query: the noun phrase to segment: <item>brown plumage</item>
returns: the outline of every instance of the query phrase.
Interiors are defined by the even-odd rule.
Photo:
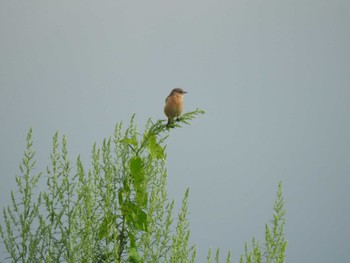
[[[171,92],[165,101],[164,113],[168,118],[168,125],[174,122],[175,118],[177,118],[181,115],[183,107],[183,95],[188,92],[182,90],[181,88],[176,88],[171,91]]]

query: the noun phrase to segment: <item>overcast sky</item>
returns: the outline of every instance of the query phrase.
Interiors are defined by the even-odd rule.
[[[39,171],[45,168],[48,163],[52,137],[56,130],[68,136],[68,149],[73,162],[79,153],[88,162],[92,144],[112,134],[116,122],[129,120],[134,112],[140,130],[150,116],[155,120],[165,117],[163,113],[164,100],[172,88],[180,87],[187,91],[184,110],[204,109],[207,113],[194,120],[191,125],[171,132],[168,142],[168,195],[180,203],[186,188],[190,187],[189,213],[192,243],[198,244],[198,262],[203,262],[209,247],[220,248],[224,255],[231,248],[235,263],[244,249],[244,243],[254,236],[263,242],[265,224],[271,218],[278,182],[282,181],[287,210],[286,237],[288,241],[287,262],[309,263],[350,262],[349,240],[350,236],[350,190],[350,1],[346,0],[245,0],[109,1],[76,0],[36,1],[0,0],[0,170],[1,174],[0,195],[0,208],[10,203],[9,190],[15,188],[14,174],[19,174],[19,165],[25,146],[25,137],[30,127],[34,129],[34,147],[37,153]]]

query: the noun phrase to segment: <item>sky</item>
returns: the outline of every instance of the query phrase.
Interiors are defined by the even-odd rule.
[[[37,160],[37,171],[44,170],[48,163],[53,133],[57,132],[68,137],[68,150],[73,162],[79,153],[88,162],[92,145],[113,134],[115,123],[122,121],[127,123],[135,112],[137,125],[141,131],[148,118],[165,119],[163,111],[165,98],[173,88],[180,87],[187,91],[184,100],[184,112],[200,108],[207,112],[181,129],[172,130],[167,144],[168,193],[179,205],[186,189],[190,187],[189,214],[192,244],[197,244],[198,252],[197,262],[204,262],[209,247],[220,248],[223,256],[231,249],[235,263],[244,250],[244,243],[255,237],[263,242],[265,225],[272,217],[272,211],[279,181],[283,181],[283,192],[287,208],[285,232],[288,243],[286,254],[287,262],[350,262],[349,240],[350,234],[350,190],[350,2],[346,0],[250,0],[123,1],[119,0],[83,1],[1,0],[0,5],[0,177],[0,208],[10,204],[10,190],[16,187],[14,176],[19,173],[19,164],[23,155],[26,134],[32,126]]]

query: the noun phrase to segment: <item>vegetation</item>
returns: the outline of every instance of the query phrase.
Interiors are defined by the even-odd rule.
[[[190,231],[187,216],[188,212],[187,208],[189,191],[185,192],[181,209],[174,220],[174,201],[168,201],[166,189],[167,174],[165,165],[166,155],[165,141],[168,135],[167,130],[186,124],[196,116],[205,112],[198,109],[183,115],[172,127],[167,127],[162,120],[154,123],[150,119],[142,135],[138,133],[133,117],[124,132],[121,122],[116,125],[114,135],[104,140],[100,148],[96,144],[92,147],[90,168],[85,168],[79,156],[74,167],[68,157],[66,137],[60,139],[57,132],[53,137],[53,147],[50,156],[50,162],[45,172],[35,173],[35,154],[33,148],[32,129],[27,136],[27,143],[20,169],[21,173],[16,179],[18,190],[11,192],[11,205],[3,209],[3,219],[4,225],[0,223],[0,235],[6,251],[2,255],[4,262],[170,262],[195,262],[196,248],[189,244]],[[284,262],[286,243],[283,232],[285,212],[281,184],[279,184],[273,219],[270,225],[266,225],[264,250],[253,238],[252,248],[249,252],[247,243],[240,262]],[[46,182],[46,188],[39,191],[38,182]],[[206,262],[212,262],[210,249]],[[215,262],[219,262],[219,249],[215,257]],[[230,252],[225,262],[231,262]]]

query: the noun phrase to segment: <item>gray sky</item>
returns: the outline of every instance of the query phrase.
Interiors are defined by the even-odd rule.
[[[190,205],[191,241],[198,245],[198,262],[203,262],[209,247],[220,247],[223,255],[231,248],[235,262],[243,250],[245,241],[250,241],[253,236],[263,241],[265,223],[271,218],[278,182],[283,181],[287,212],[286,235],[288,241],[287,262],[350,262],[349,241],[350,161],[350,1],[342,0],[197,1],[118,1],[38,1],[1,0],[0,5],[0,165],[1,169],[0,208],[9,203],[9,190],[15,187],[14,175],[19,173],[18,165],[22,157],[25,144],[25,135],[31,126],[34,130],[34,146],[37,152],[38,170],[45,168],[48,161],[52,135],[57,130],[68,137],[70,157],[73,161],[79,153],[87,162],[92,144],[112,134],[116,122],[129,120],[133,112],[141,130],[148,117],[155,119],[163,118],[164,99],[173,87],[181,87],[189,92],[185,98],[185,112],[200,107],[208,113],[193,121],[192,125],[173,131],[168,141],[168,183],[169,195],[180,203],[186,188],[190,186]]]

